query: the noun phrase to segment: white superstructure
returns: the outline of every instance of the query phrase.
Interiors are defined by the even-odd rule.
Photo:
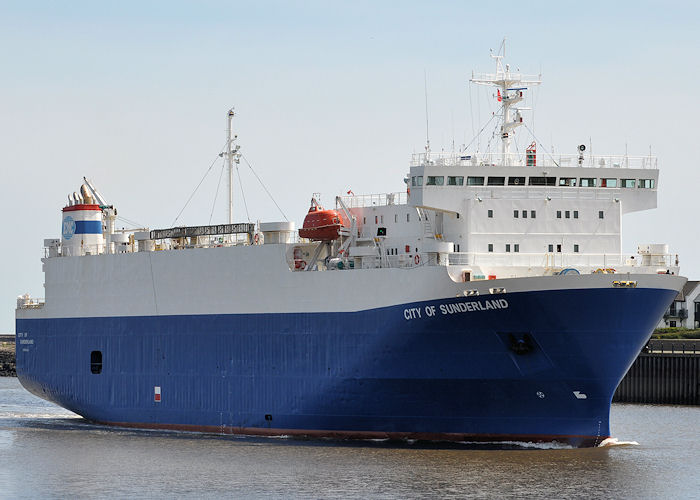
[[[519,104],[529,86],[540,84],[540,77],[511,72],[498,54],[495,74],[473,74],[472,83],[495,86],[501,121],[497,129],[503,144],[498,153],[467,152],[433,153],[427,145],[424,153],[412,155],[404,193],[336,197],[336,211],[345,221],[337,240],[313,242],[299,237],[292,223],[233,224],[231,176],[229,180],[229,224],[150,231],[145,229],[116,233],[114,228],[115,208],[107,204],[87,178],[79,194],[72,194],[64,211],[62,240],[46,240],[47,257],[66,257],[83,255],[169,251],[226,246],[286,245],[282,251],[289,272],[355,272],[362,269],[444,266],[454,282],[550,275],[562,273],[678,273],[678,258],[670,255],[666,245],[640,244],[637,255],[621,254],[621,222],[623,214],[656,207],[658,180],[657,159],[651,156],[593,156],[581,144],[576,154],[555,156],[538,150],[535,141],[522,153],[510,151],[514,130],[525,123]],[[232,130],[233,108],[227,113],[227,143],[223,155],[230,170],[241,155]],[[101,229],[74,239],[76,215],[85,233],[101,220]],[[257,266],[271,268],[269,263],[261,261]]]

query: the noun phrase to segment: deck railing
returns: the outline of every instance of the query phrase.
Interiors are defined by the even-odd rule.
[[[642,265],[641,258],[637,255],[633,260],[629,254],[598,254],[551,252],[543,253],[522,253],[518,252],[502,253],[491,252],[487,253],[448,253],[448,265],[476,265],[484,267],[494,266],[503,267],[517,266],[540,267],[594,267],[602,270],[613,269],[617,266],[637,266]],[[672,267],[673,256],[668,254],[661,256],[654,256],[655,260],[652,265],[662,268]]]
[[[658,159],[653,156],[602,155],[584,155],[582,159],[579,155],[571,154],[567,155],[559,154],[550,154],[539,150],[534,158],[534,164],[531,157],[529,163],[525,153],[510,153],[505,155],[501,153],[479,153],[473,154],[446,152],[413,153],[410,166],[530,166],[538,168],[543,167],[577,167],[614,168],[658,169]]]
[[[395,192],[393,193],[384,193],[360,195],[349,195],[340,197],[348,208],[356,208],[376,206],[396,205],[405,204],[407,203],[407,192]]]

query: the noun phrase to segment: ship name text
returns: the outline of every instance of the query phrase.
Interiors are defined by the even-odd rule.
[[[444,315],[458,314],[470,312],[504,309],[509,307],[507,299],[493,299],[482,301],[469,301],[435,305],[427,305],[422,308],[418,307],[406,308],[403,312],[405,320],[421,319],[425,317],[433,317],[439,314]]]

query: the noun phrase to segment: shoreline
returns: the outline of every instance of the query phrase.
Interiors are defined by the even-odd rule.
[[[15,346],[14,342],[4,342],[0,342],[0,376],[11,377],[16,377],[16,369]]]

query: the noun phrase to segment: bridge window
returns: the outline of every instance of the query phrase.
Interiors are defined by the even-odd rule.
[[[518,177],[514,176],[508,178],[508,185],[524,185],[525,183],[525,177]]]
[[[596,183],[597,179],[595,178],[582,178],[581,177],[579,186],[582,187],[596,187]]]
[[[567,210],[565,212],[565,218],[569,219],[570,217],[570,212],[571,211]]]
[[[563,186],[574,187],[576,186],[576,178],[571,178],[563,177],[559,179],[559,186]]]
[[[505,184],[505,177],[488,177],[487,185],[492,186],[504,186]]]
[[[519,252],[519,244],[514,244],[514,252]]]
[[[617,187],[617,179],[615,178],[603,178],[602,177],[600,186],[602,187],[615,188]]]
[[[578,219],[579,218],[579,214],[578,210],[574,210],[573,213],[573,217],[574,219]]]
[[[488,245],[488,252],[493,252],[493,245],[494,244],[490,243]]]
[[[444,176],[428,176],[427,179],[426,185],[431,185],[442,186],[444,183]]]
[[[620,179],[622,189],[623,188],[634,188],[635,186],[635,179]]]
[[[488,219],[489,218],[493,218],[493,210],[489,209],[487,212]]]
[[[561,210],[558,210],[556,213],[556,218],[560,219],[562,217],[562,213]]]
[[[536,212],[535,210],[531,210],[530,213],[530,217],[534,219],[535,217],[536,219]]]
[[[462,176],[448,176],[448,180],[447,184],[449,185],[456,186],[462,186],[464,183],[464,177]]]
[[[484,185],[484,177],[476,176],[469,176],[467,179],[467,185],[472,186],[480,186]]]
[[[604,217],[604,211],[599,211],[598,213],[599,219],[603,219]]]
[[[556,177],[529,177],[529,185],[536,186],[556,186]]]
[[[652,189],[654,188],[654,179],[639,179],[639,188]]]
[[[522,218],[527,218],[527,210],[522,210],[522,213],[521,214]]]
[[[514,210],[513,214],[514,218],[518,218],[519,216],[519,212],[518,210]]]
[[[511,246],[510,244],[506,244],[505,247],[505,252],[509,253],[510,251],[511,253]]]

